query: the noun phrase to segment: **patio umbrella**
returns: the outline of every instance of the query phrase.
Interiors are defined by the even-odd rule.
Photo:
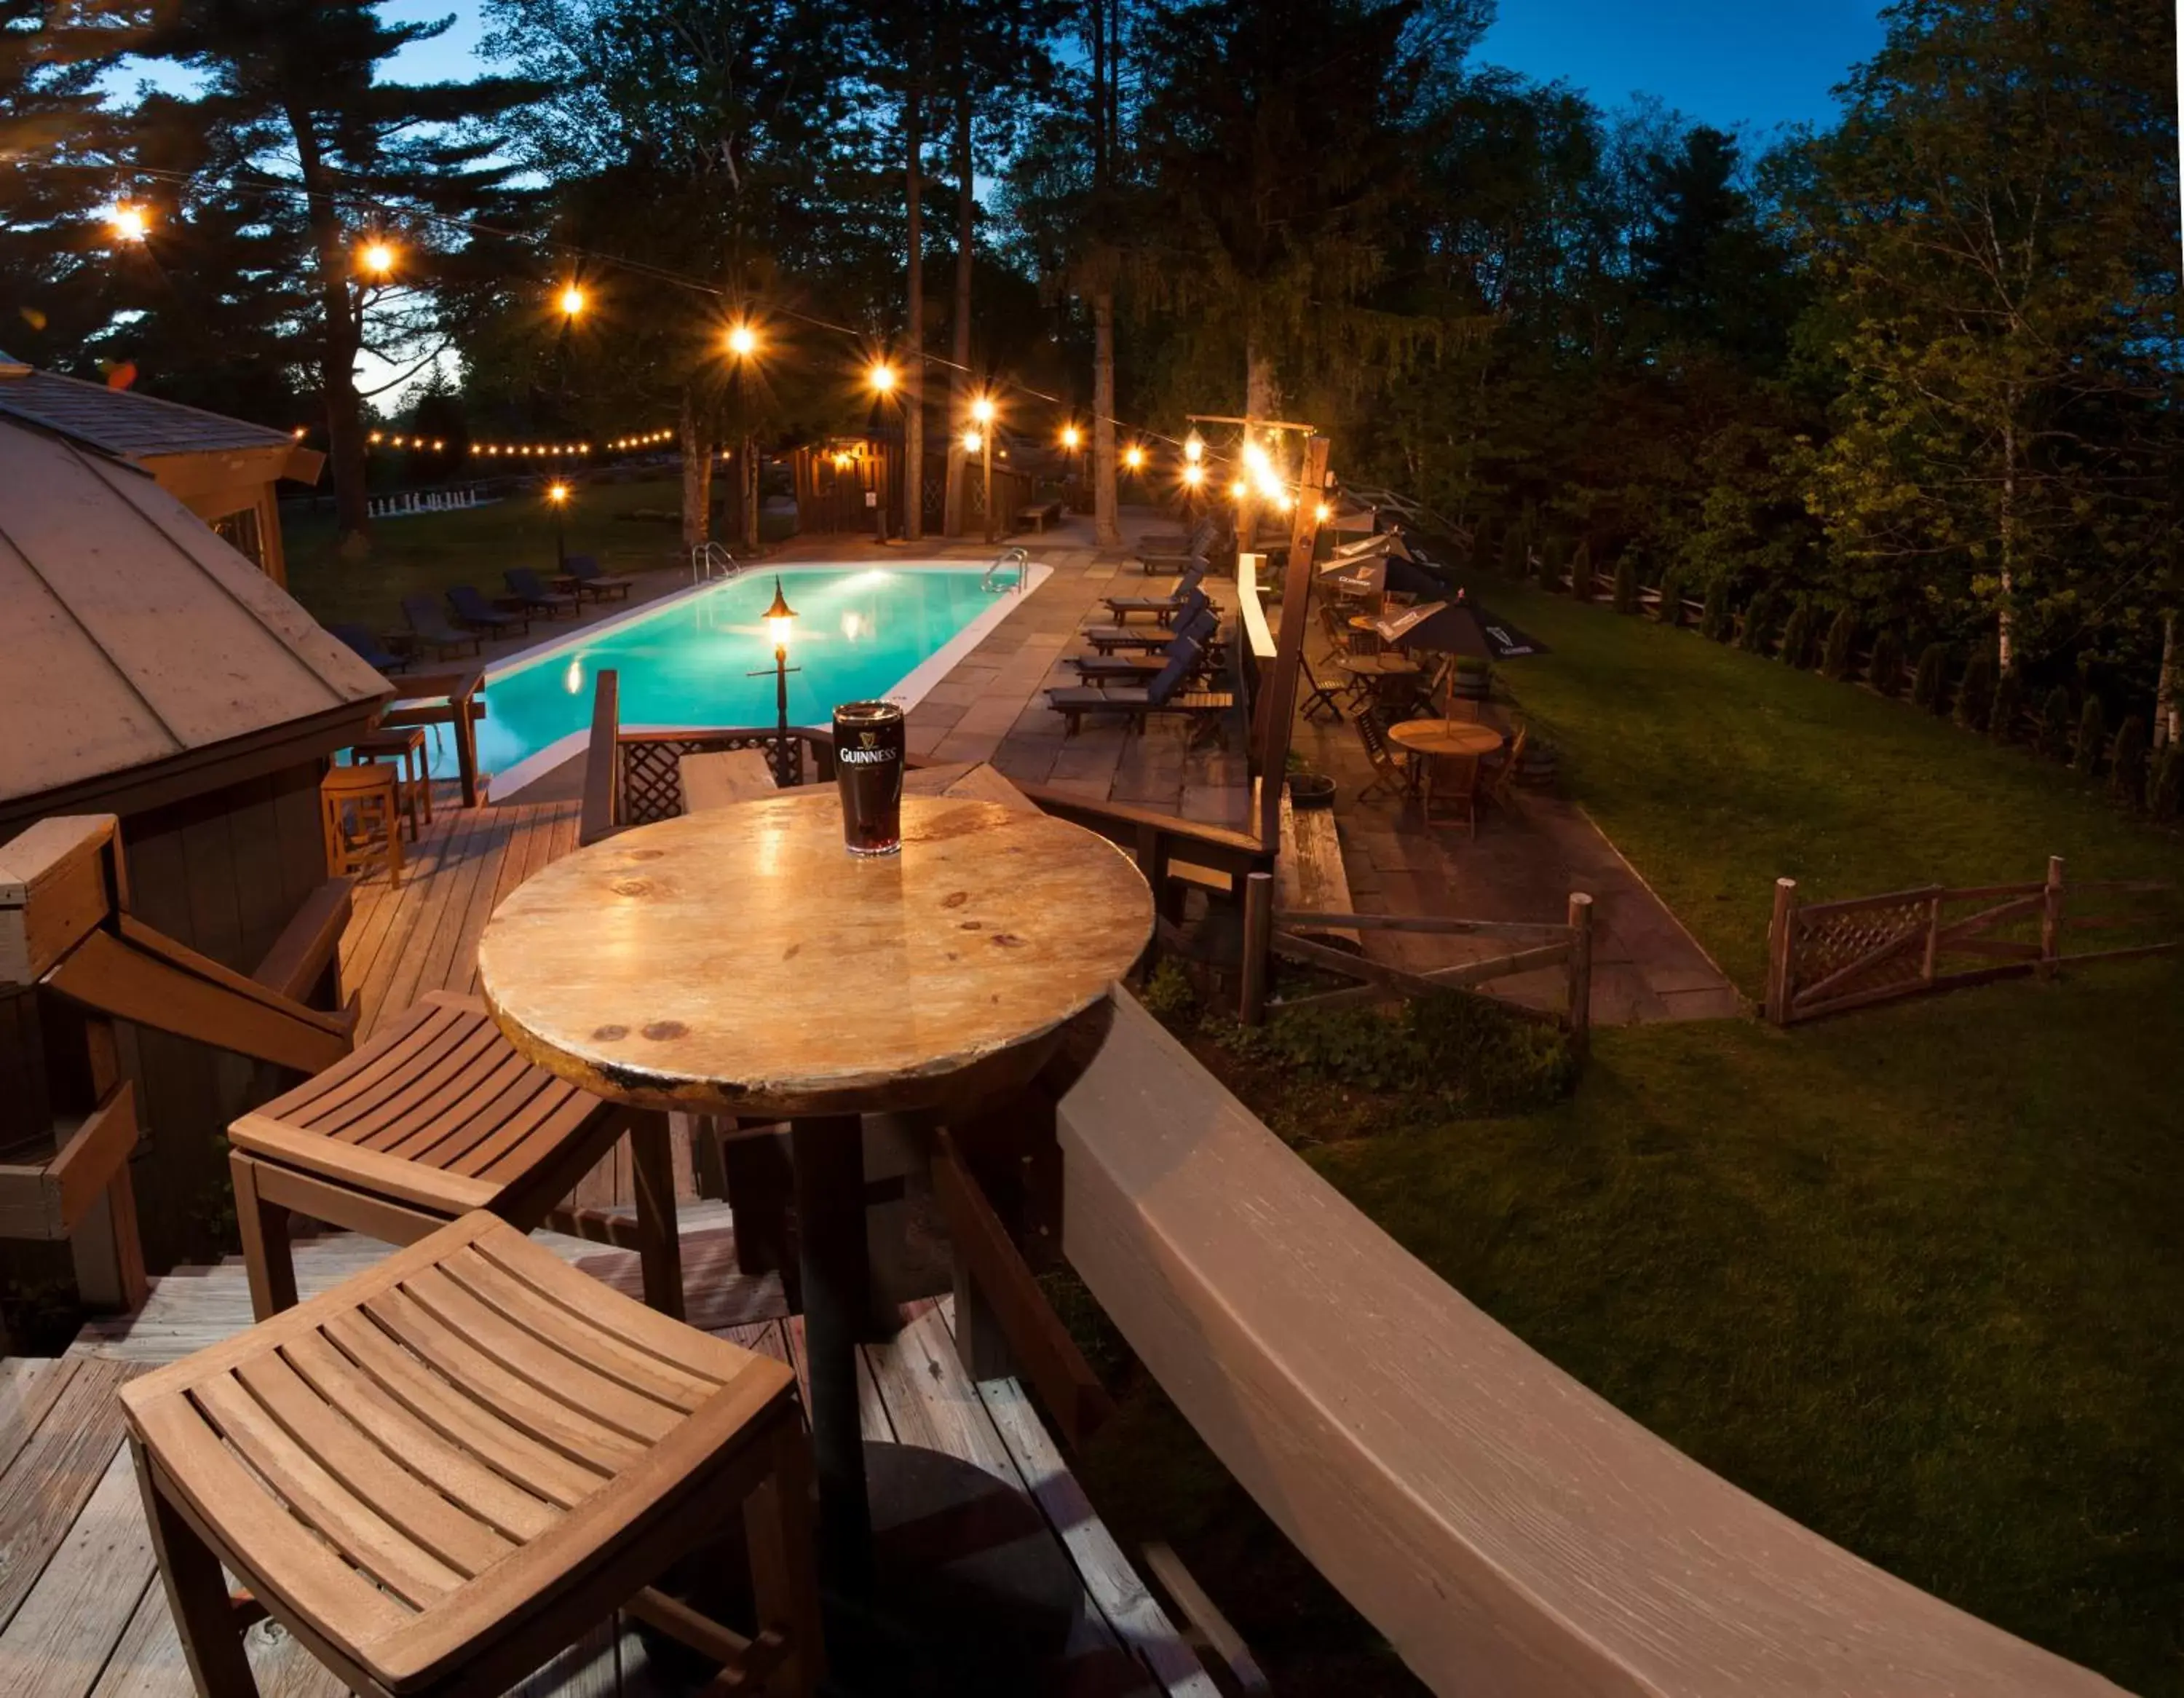
[[[1546,651],[1544,645],[1473,602],[1459,589],[1454,600],[1412,607],[1379,623],[1384,640],[1404,641],[1409,648],[1493,661],[1517,658]],[[1400,624],[1400,632],[1387,628]]]

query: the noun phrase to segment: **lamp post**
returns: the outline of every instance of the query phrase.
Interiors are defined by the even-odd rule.
[[[756,549],[759,533],[758,517],[759,484],[754,434],[750,432],[750,386],[748,381],[749,370],[761,347],[757,330],[747,321],[740,321],[729,327],[725,338],[726,350],[737,365],[737,394],[745,427],[740,440],[741,461],[737,469],[738,495],[738,506],[742,522],[739,543],[748,553]]]
[[[786,601],[780,578],[777,573],[775,597],[763,617],[774,645],[774,673],[777,684],[777,736],[774,766],[777,784],[783,788],[791,787],[801,773],[791,769],[787,678],[791,672],[801,670],[787,666],[788,647],[795,613]],[[763,677],[763,670],[746,674]]]
[[[566,483],[557,481],[549,485],[545,494],[554,515],[557,574],[566,575],[564,514],[571,490]]]
[[[976,446],[981,452],[986,542],[990,545],[996,540],[995,518],[993,502],[992,464],[992,440],[995,407],[991,397],[981,395],[972,402],[972,416],[978,427],[975,443],[967,441],[967,447]]]

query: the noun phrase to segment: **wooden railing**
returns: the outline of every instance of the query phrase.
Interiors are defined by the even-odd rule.
[[[2174,891],[2176,885],[2162,881],[2115,880],[2065,882],[2064,857],[2052,856],[2044,880],[1958,888],[1935,886],[1806,905],[1797,902],[1795,879],[1776,880],[1764,1008],[1768,1019],[1779,1025],[1929,992],[2022,976],[2049,977],[2064,966],[2184,951],[2184,937],[2169,937],[2099,950],[2066,952],[2064,940],[2071,930],[2159,930],[2163,916],[2142,913],[2075,914],[2068,911],[2070,897],[2091,894],[2144,895]]]
[[[1568,896],[1566,924],[1485,921],[1451,917],[1273,910],[1273,880],[1265,874],[1252,874],[1246,882],[1242,987],[1238,1015],[1245,1025],[1256,1025],[1269,1012],[1357,1005],[1476,986],[1516,975],[1560,968],[1567,981],[1565,1007],[1560,1016],[1513,1003],[1504,1004],[1518,1015],[1554,1020],[1568,1031],[1581,1053],[1589,1042],[1593,898],[1582,892]],[[1428,935],[1507,938],[1515,947],[1506,953],[1418,974],[1393,968],[1300,934],[1306,932],[1389,930]],[[1284,997],[1268,996],[1272,958],[1277,957],[1357,981],[1345,987]]]
[[[1954,1608],[1852,1556],[1701,1466],[1513,1337],[1396,1244],[1284,1145],[1124,992],[1115,993],[1111,1030],[1087,1036],[1057,1109],[1064,1254],[1143,1366],[1237,1482],[1432,1691],[1547,1698],[2121,1698],[2112,1683]]]

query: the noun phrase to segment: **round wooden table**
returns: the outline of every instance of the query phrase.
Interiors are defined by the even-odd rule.
[[[632,829],[555,863],[520,886],[493,914],[477,947],[480,987],[502,1029],[524,1056],[605,1098],[643,1106],[789,1120],[823,1556],[836,1586],[854,1596],[869,1587],[872,1524],[860,1430],[855,1349],[867,1305],[861,1114],[944,1109],[1029,1077],[1069,1020],[1099,1000],[1139,955],[1153,930],[1153,896],[1132,861],[1100,836],[1037,812],[992,801],[905,796],[900,855],[857,858],[844,849],[839,803],[833,787],[785,793]]]
[[[1416,719],[1392,723],[1388,729],[1389,739],[1428,761],[1422,805],[1427,820],[1433,818],[1432,762],[1445,760],[1474,760],[1502,746],[1505,735],[1497,729],[1479,722],[1446,719]],[[1475,802],[1467,802],[1467,809],[1475,808]]]

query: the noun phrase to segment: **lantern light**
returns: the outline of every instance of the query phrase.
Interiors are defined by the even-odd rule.
[[[780,578],[777,573],[776,594],[764,617],[769,634],[777,650],[786,651],[796,612],[786,601]]]
[[[549,486],[545,493],[549,501],[558,506],[566,503],[570,494],[569,487],[564,483],[555,482]]]
[[[1184,450],[1186,461],[1195,465],[1203,458],[1204,444],[1202,438],[1194,431],[1184,444]]]

